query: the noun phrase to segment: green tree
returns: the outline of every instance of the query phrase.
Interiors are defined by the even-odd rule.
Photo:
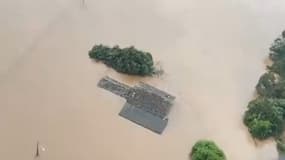
[[[282,133],[284,124],[285,112],[285,101],[281,99],[280,99],[279,99],[257,98],[249,103],[248,108],[249,109],[245,112],[244,121],[245,125],[248,127],[249,131],[253,137],[254,137],[261,140],[264,139],[271,137],[276,137],[280,135]]]
[[[270,57],[273,62],[274,63],[270,66],[268,66],[268,68],[269,70],[278,74],[282,77],[285,78],[285,31],[283,31],[282,35],[274,41],[274,42],[270,48]]]
[[[285,122],[285,31],[283,31],[280,37],[277,38],[273,43],[270,48],[270,54],[269,56],[273,63],[271,66],[267,66],[269,72],[262,75],[259,80],[258,84],[256,86],[257,93],[259,94],[259,97],[249,103],[243,119],[244,123],[253,137],[261,140],[266,139],[270,137],[274,137],[277,143],[277,147],[280,152],[284,152],[285,148],[284,137],[280,138],[284,130]]]
[[[283,31],[282,35],[274,41],[274,42],[270,48],[270,58],[274,61],[284,60],[285,56],[285,31]]]
[[[192,148],[192,150],[190,154],[191,159],[194,160],[225,160],[226,158],[225,154],[223,152],[213,141],[207,140],[199,140],[199,141],[195,143],[195,144]]]
[[[278,60],[274,61],[274,63],[270,66],[267,67],[270,71],[276,73],[282,77],[283,78],[285,78],[285,58],[281,58]]]
[[[260,96],[272,98],[285,98],[285,81],[278,75],[274,73],[270,72],[262,75],[256,87],[257,92]]]
[[[89,57],[96,60],[101,61],[107,65],[113,68],[117,71],[123,73],[134,75],[149,75],[153,74],[154,70],[154,66],[153,59],[150,53],[141,51],[138,50],[133,47],[124,48],[122,49],[117,46],[111,48],[107,46],[101,45],[95,45],[89,53]]]
[[[256,86],[257,93],[262,96],[269,97],[275,97],[276,95],[276,93],[275,88],[277,79],[274,73],[266,73],[262,75],[259,80],[258,84]]]
[[[250,123],[251,134],[255,136],[255,137],[259,137],[261,139],[266,138],[269,136],[267,135],[272,135],[273,133],[273,129],[272,131],[273,125],[270,121],[266,120],[254,119]]]

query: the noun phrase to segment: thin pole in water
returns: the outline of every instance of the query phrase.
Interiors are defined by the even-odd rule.
[[[36,152],[35,157],[39,157],[40,156],[39,147],[39,142],[37,142]]]
[[[85,7],[86,5],[86,4],[85,0],[81,0],[82,6]]]

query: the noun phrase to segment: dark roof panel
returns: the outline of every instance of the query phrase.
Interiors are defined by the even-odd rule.
[[[125,118],[150,130],[159,134],[161,134],[165,128],[167,124],[168,120],[166,119],[164,120],[157,117],[142,110],[127,103],[125,105],[119,114],[121,116]]]

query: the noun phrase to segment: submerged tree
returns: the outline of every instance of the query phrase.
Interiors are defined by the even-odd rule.
[[[261,140],[269,138],[274,137],[276,141],[277,147],[280,153],[285,153],[285,138],[280,136],[283,134],[285,123],[285,31],[283,31],[280,37],[276,39],[270,48],[270,58],[273,62],[271,66],[267,66],[269,72],[262,75],[259,80],[258,84],[256,86],[257,93],[259,94],[259,97],[249,103],[243,119],[244,123],[253,137]]]
[[[262,75],[256,87],[257,93],[261,96],[271,98],[285,98],[285,80],[278,75],[278,74],[271,72],[270,72]]]
[[[277,137],[283,132],[285,115],[285,100],[283,99],[277,99],[261,98],[257,98],[249,103],[248,108],[248,109],[245,114],[244,118],[244,122],[247,127],[248,127],[249,131],[253,137],[261,140],[264,139],[271,137]]]
[[[258,84],[256,86],[257,93],[262,96],[269,97],[275,97],[276,94],[275,89],[277,79],[274,73],[266,73],[262,75],[259,80]]]
[[[95,45],[89,53],[89,57],[93,59],[101,61],[107,65],[113,68],[117,71],[123,73],[134,75],[149,75],[153,74],[154,70],[154,66],[153,59],[150,53],[141,51],[136,49],[133,47],[124,48],[122,49],[117,46],[110,48],[106,46],[102,45]]]
[[[270,66],[268,66],[268,68],[270,71],[275,73],[279,75],[283,78],[285,78],[285,58],[283,57],[278,60],[275,60],[273,64]]]
[[[222,150],[212,141],[208,140],[201,140],[195,143],[197,144],[194,145],[190,154],[191,160],[225,160],[226,158],[226,157]]]
[[[274,61],[284,60],[285,56],[285,31],[283,31],[282,35],[274,41],[274,42],[270,48],[270,58]]]
[[[273,72],[278,74],[282,77],[285,78],[285,31],[283,31],[282,35],[274,41],[274,42],[270,48],[270,58],[273,62],[274,63],[270,66],[268,66],[268,69]]]

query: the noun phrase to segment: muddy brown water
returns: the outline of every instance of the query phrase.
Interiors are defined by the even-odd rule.
[[[229,160],[276,160],[277,154],[274,143],[269,140],[256,146],[243,125],[241,119],[247,103],[254,95],[254,87],[260,75],[264,72],[267,50],[271,42],[285,27],[285,2],[281,0],[270,1],[260,0],[147,0],[143,1],[135,0],[87,0],[83,1],[77,0],[16,0],[10,1],[0,0],[0,56],[0,159],[11,160],[30,160],[34,158],[37,140],[45,147],[46,151],[41,151],[40,159],[49,160],[118,160],[147,160],[187,160],[192,145],[200,138],[213,139],[224,150]],[[118,114],[125,100],[97,87],[97,82],[106,75],[133,86],[140,80],[149,83],[169,92],[177,97],[176,102],[169,116],[170,122],[163,135],[155,134],[118,116]],[[132,77],[119,74],[101,64],[94,63],[88,58],[87,51],[96,43],[125,46],[134,45],[138,48],[151,52],[156,60],[164,67],[165,75],[159,78],[144,78]]]

